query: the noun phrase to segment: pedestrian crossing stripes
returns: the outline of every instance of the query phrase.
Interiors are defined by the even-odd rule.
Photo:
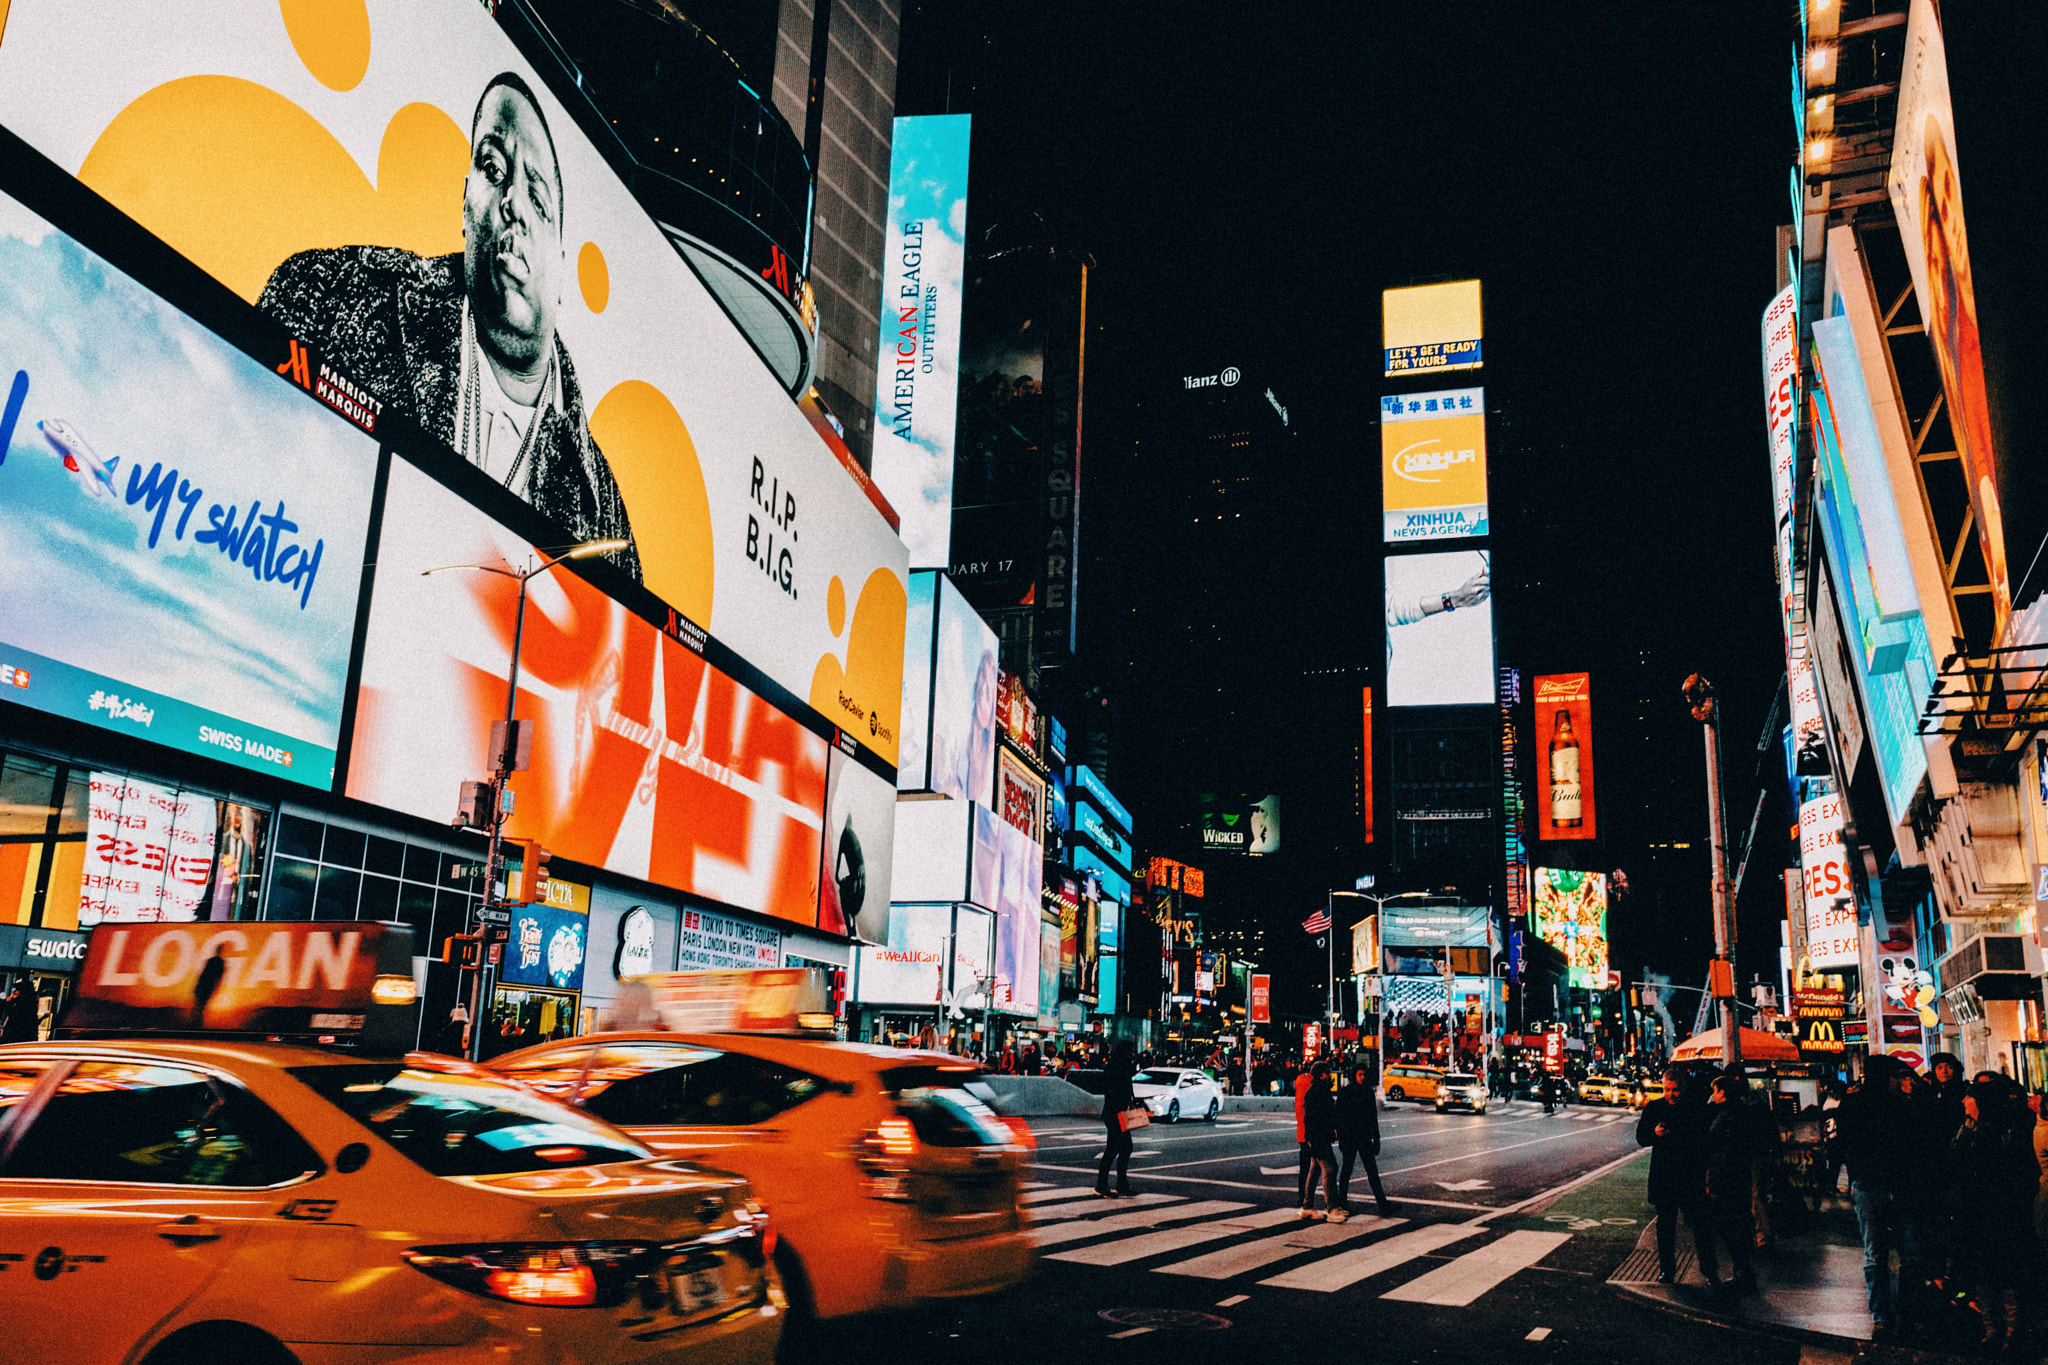
[[[1627,1112],[1587,1112],[1570,1115],[1573,1122],[1589,1122],[1606,1124],[1633,1119],[1634,1115]]]
[[[1344,1222],[1304,1220],[1293,1207],[1259,1209],[1242,1201],[1198,1200],[1153,1192],[1105,1203],[1089,1188],[1041,1187],[1023,1195],[1031,1242],[1046,1250],[1045,1260],[1097,1267],[1117,1267],[1157,1259],[1150,1271],[1218,1282],[1257,1275],[1290,1260],[1297,1263],[1255,1281],[1266,1288],[1331,1294],[1429,1257],[1438,1264],[1379,1295],[1387,1300],[1464,1308],[1570,1240],[1570,1232],[1513,1231],[1502,1234],[1479,1223],[1414,1225],[1406,1218],[1362,1215]],[[1210,1243],[1229,1243],[1188,1257],[1173,1256]],[[1469,1249],[1457,1244],[1483,1238]]]

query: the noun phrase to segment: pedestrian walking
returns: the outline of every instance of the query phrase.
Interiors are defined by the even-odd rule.
[[[1124,1039],[1116,1041],[1104,1071],[1104,1099],[1102,1112],[1107,1138],[1099,1166],[1095,1192],[1101,1197],[1128,1196],[1134,1194],[1128,1182],[1128,1166],[1134,1143],[1128,1127],[1130,1111],[1144,1112],[1138,1106],[1133,1091],[1133,1078],[1136,1072],[1132,1042]],[[1109,1180],[1112,1162],[1115,1166],[1117,1182],[1113,1192]]]
[[[1935,1124],[1945,1142],[1952,1138],[1965,1122],[1964,1099],[1968,1086],[1961,1061],[1953,1053],[1941,1052],[1933,1055],[1927,1072],[1920,1085],[1923,1100],[1931,1106],[1936,1116]]]
[[[1647,1191],[1655,1210],[1660,1284],[1672,1285],[1677,1282],[1677,1230],[1681,1215],[1691,1234],[1700,1271],[1710,1284],[1718,1284],[1718,1260],[1711,1235],[1706,1186],[1706,1154],[1707,1118],[1704,1106],[1692,1097],[1687,1076],[1673,1069],[1663,1075],[1663,1097],[1645,1104],[1635,1133],[1638,1144],[1654,1150]]]
[[[1296,1122],[1298,1150],[1297,1202],[1306,1202],[1308,1195],[1308,1185],[1312,1164],[1312,1152],[1306,1135],[1304,1102],[1306,1093],[1314,1080],[1309,1069],[1303,1069],[1291,1076]]]
[[[1337,1181],[1337,1203],[1347,1218],[1351,1211],[1348,1191],[1355,1163],[1361,1164],[1374,1195],[1377,1215],[1385,1218],[1391,1214],[1391,1205],[1385,1193],[1377,1166],[1381,1140],[1377,1109],[1378,1101],[1369,1066],[1361,1063],[1353,1067],[1348,1080],[1336,1096],[1336,1127],[1342,1162]]]
[[[38,996],[22,976],[16,976],[4,1001],[0,1003],[0,1041],[5,1043],[38,1041],[40,1037],[40,1013]]]
[[[1310,1073],[1311,1084],[1304,1090],[1302,1098],[1302,1127],[1310,1164],[1302,1190],[1300,1217],[1304,1219],[1327,1217],[1332,1221],[1343,1222],[1346,1217],[1338,1191],[1336,1163],[1333,1147],[1337,1134],[1337,1103],[1330,1089],[1328,1066],[1318,1061]],[[1324,1208],[1320,1211],[1315,1207],[1318,1183],[1322,1190]]]
[[[1873,1340],[1892,1338],[1906,1322],[1917,1319],[1926,1282],[1934,1270],[1929,1209],[1923,1189],[1928,1179],[1946,1163],[1933,1139],[1932,1113],[1917,1105],[1913,1092],[1918,1075],[1888,1055],[1866,1057],[1863,1081],[1845,1099],[1838,1113],[1838,1134],[1864,1251],[1864,1269]],[[1896,1283],[1890,1265],[1895,1251],[1899,1262]]]
[[[2023,1126],[2021,1117],[2031,1119],[2012,1081],[1989,1071],[1979,1073],[1962,1094],[1965,1120],[1948,1147],[1953,1169],[1952,1250],[1956,1269],[1970,1289],[1982,1317],[1981,1347],[2017,1351],[2022,1328],[2020,1291],[2031,1266],[2032,1206],[2039,1184],[2039,1167],[2033,1152],[2031,1125]]]
[[[1710,1086],[1706,1155],[1708,1214],[1713,1229],[1727,1243],[1734,1273],[1728,1284],[1741,1293],[1756,1290],[1754,1263],[1757,1231],[1753,1208],[1756,1174],[1775,1146],[1775,1132],[1764,1131],[1771,1118],[1748,1102],[1748,1083],[1739,1073],[1716,1076]]]
[[[1820,1173],[1814,1193],[1814,1213],[1820,1213],[1824,1199],[1836,1196],[1844,1163],[1838,1120],[1844,1094],[1841,1084],[1832,1078],[1823,1084],[1818,1116],[1821,1142],[1816,1158]]]

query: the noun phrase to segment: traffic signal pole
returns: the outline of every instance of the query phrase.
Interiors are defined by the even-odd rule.
[[[1703,723],[1710,823],[1710,868],[1716,956],[1711,966],[1709,986],[1718,1007],[1723,1036],[1723,1065],[1732,1069],[1742,1064],[1739,1015],[1734,997],[1733,950],[1736,936],[1727,870],[1726,825],[1721,786],[1721,768],[1718,738],[1719,705],[1711,683],[1696,673],[1687,679],[1684,690],[1694,716]]]

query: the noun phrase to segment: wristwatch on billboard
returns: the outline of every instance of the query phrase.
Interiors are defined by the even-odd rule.
[[[1455,604],[1452,595],[1448,594],[1444,594],[1441,598],[1442,610],[1447,613],[1455,610]]]

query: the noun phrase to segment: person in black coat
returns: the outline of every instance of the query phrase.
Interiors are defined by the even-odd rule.
[[[1647,1195],[1655,1208],[1661,1284],[1677,1283],[1676,1251],[1678,1222],[1681,1215],[1691,1232],[1700,1271],[1710,1284],[1719,1284],[1719,1265],[1710,1230],[1706,1183],[1708,1118],[1704,1107],[1690,1092],[1690,1081],[1675,1069],[1663,1076],[1663,1098],[1646,1103],[1639,1118],[1636,1136],[1639,1145],[1653,1148]]]
[[[1747,1101],[1749,1085],[1739,1073],[1717,1076],[1711,1084],[1706,1149],[1708,1211],[1713,1227],[1727,1244],[1734,1270],[1732,1283],[1738,1290],[1751,1291],[1755,1288],[1754,1257],[1756,1227],[1753,1211],[1753,1184],[1757,1170],[1776,1145],[1771,1116]]]
[[[0,1002],[0,1042],[8,1043],[38,1041],[40,1037],[40,1012],[37,994],[22,978],[17,977],[4,1002]]]
[[[1337,1134],[1337,1106],[1330,1087],[1329,1067],[1320,1061],[1312,1068],[1310,1083],[1303,1091],[1301,1116],[1304,1148],[1311,1164],[1302,1188],[1300,1214],[1304,1219],[1331,1216],[1341,1223],[1345,1217],[1336,1184],[1336,1163],[1333,1147]],[[1314,1206],[1319,1182],[1323,1191],[1326,1209],[1319,1213]]]
[[[1337,1182],[1337,1206],[1349,1217],[1348,1189],[1355,1162],[1361,1161],[1376,1201],[1376,1212],[1383,1218],[1392,1212],[1377,1167],[1377,1158],[1382,1144],[1377,1112],[1377,1096],[1368,1065],[1353,1066],[1348,1081],[1336,1096],[1337,1137],[1342,1156],[1342,1163]]]
[[[1106,1129],[1107,1140],[1100,1162],[1095,1190],[1099,1196],[1112,1197],[1109,1176],[1111,1165],[1115,1164],[1117,1179],[1114,1195],[1129,1196],[1134,1193],[1128,1182],[1128,1164],[1134,1145],[1131,1134],[1123,1127],[1122,1114],[1136,1106],[1132,1080],[1136,1072],[1133,1046],[1129,1040],[1119,1040],[1115,1044],[1103,1073],[1104,1095],[1102,1114]]]
[[[1891,1056],[1866,1057],[1863,1079],[1838,1109],[1838,1142],[1850,1176],[1851,1197],[1864,1247],[1866,1287],[1874,1341],[1891,1337],[1919,1305],[1923,1288],[1934,1270],[1927,1187],[1946,1163],[1932,1137],[1931,1113],[1914,1093],[1920,1077]],[[1894,1249],[1900,1266],[1894,1283],[1890,1264]]]
[[[2032,1241],[2032,1207],[2040,1172],[2033,1152],[2031,1115],[2014,1083],[1998,1073],[1980,1072],[1963,1093],[1965,1120],[1953,1136],[1948,1149],[1955,1197],[1951,1206],[1955,1268],[1970,1287],[1983,1318],[1983,1347],[2016,1349],[2022,1326],[2020,1291],[2028,1276],[2030,1258],[2023,1253]]]

